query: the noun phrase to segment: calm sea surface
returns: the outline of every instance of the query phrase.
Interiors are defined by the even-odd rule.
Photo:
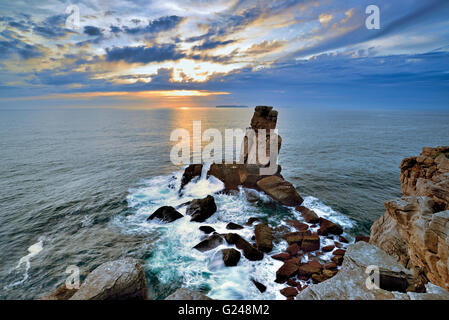
[[[201,120],[203,129],[247,128],[254,109],[210,109],[179,110],[162,109],[146,110],[82,109],[0,110],[0,299],[33,299],[51,291],[67,279],[66,268],[70,265],[78,266],[83,276],[103,262],[126,256],[132,256],[146,261],[145,268],[148,280],[153,284],[150,293],[151,298],[162,298],[180,286],[198,288],[216,298],[259,298],[252,289],[233,289],[228,283],[246,281],[254,266],[243,261],[239,270],[222,274],[219,267],[214,267],[214,256],[201,256],[188,249],[198,241],[197,225],[193,226],[183,219],[172,226],[151,226],[145,220],[159,205],[180,203],[189,198],[179,198],[167,185],[178,183],[182,168],[172,165],[169,157],[172,144],[168,139],[172,130],[178,128],[191,129],[193,120]],[[423,146],[449,145],[449,113],[416,111],[363,111],[280,109],[278,127],[283,142],[280,157],[284,177],[296,186],[300,194],[307,198],[307,205],[343,224],[348,235],[368,234],[371,223],[383,213],[383,203],[387,200],[400,196],[399,165],[402,158],[419,154]],[[273,225],[280,224],[282,219],[295,213],[264,204],[252,205],[245,202],[244,197],[219,195],[216,200],[220,211],[209,223],[218,230],[228,219],[241,224],[250,216],[259,216]],[[204,180],[191,187],[190,198],[221,189],[218,182]],[[258,267],[260,280],[272,283],[271,274],[279,266],[265,259]],[[265,297],[279,298],[274,290]],[[184,238],[177,239],[177,232],[183,233]]]

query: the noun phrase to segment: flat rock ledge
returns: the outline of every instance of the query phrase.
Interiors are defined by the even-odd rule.
[[[405,278],[413,278],[412,271],[405,268],[393,258],[379,248],[368,243],[361,241],[349,246],[341,269],[335,276],[328,280],[308,287],[302,291],[296,296],[296,300],[432,300],[436,299],[441,300],[449,300],[449,292],[440,287],[434,285],[429,282],[426,286],[426,293],[407,292],[403,293],[396,291],[391,291],[380,289],[368,289],[366,283],[369,275],[366,272],[368,266],[376,266],[381,270],[386,270],[391,274],[396,274],[401,275]]]

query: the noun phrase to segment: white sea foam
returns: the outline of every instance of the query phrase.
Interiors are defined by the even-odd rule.
[[[207,178],[205,173],[209,167],[205,168],[200,179],[194,180],[186,185],[182,197],[178,193],[182,172],[167,176],[159,176],[145,181],[142,187],[131,190],[128,199],[129,206],[135,210],[135,214],[117,217],[114,221],[128,233],[145,233],[153,236],[154,242],[146,267],[158,280],[162,286],[169,286],[173,283],[180,282],[187,288],[208,290],[207,295],[214,299],[285,299],[278,291],[286,286],[274,282],[276,274],[282,263],[266,255],[262,261],[249,261],[243,255],[236,267],[224,267],[221,257],[221,249],[232,246],[225,244],[206,252],[200,252],[192,248],[206,237],[198,228],[203,225],[211,226],[219,233],[236,232],[250,242],[254,232],[254,227],[246,227],[241,230],[227,230],[226,225],[230,222],[244,224],[250,217],[273,218],[267,210],[262,211],[258,205],[247,201],[244,190],[232,195],[218,193],[224,189],[223,183],[214,177]],[[186,216],[172,223],[166,224],[155,221],[147,222],[148,216],[161,206],[168,205],[178,208],[179,212],[185,215],[186,207],[179,206],[195,198],[201,198],[213,193],[217,206],[217,212],[204,223],[190,222],[190,217]],[[319,214],[346,227],[352,225],[351,221],[320,202],[317,198],[306,197],[304,205],[314,210]],[[251,281],[252,278],[266,285],[268,290],[261,294]],[[274,247],[272,254],[283,252],[288,245],[283,241]],[[265,194],[259,193],[260,201],[265,202],[271,201]],[[322,245],[332,244],[332,240],[322,237]],[[280,225],[289,226],[280,218],[273,227]],[[303,218],[292,210],[292,215],[303,222]],[[330,252],[325,256],[330,259]]]

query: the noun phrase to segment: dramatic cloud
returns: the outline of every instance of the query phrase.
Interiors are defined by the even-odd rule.
[[[181,53],[176,50],[176,46],[172,44],[165,44],[163,45],[156,45],[149,47],[142,46],[132,47],[125,47],[121,48],[115,47],[106,49],[106,57],[107,61],[124,61],[130,63],[140,63],[161,62],[169,60],[177,60],[183,58],[185,55]]]

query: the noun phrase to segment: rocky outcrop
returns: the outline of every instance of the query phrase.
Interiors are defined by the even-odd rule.
[[[256,240],[257,248],[262,251],[268,253],[273,249],[273,238],[272,231],[268,224],[263,223],[261,224],[256,225],[255,230],[255,236]]]
[[[118,260],[102,264],[90,273],[82,284],[80,288],[69,300],[143,300],[147,299],[147,285],[144,272],[139,262],[135,259],[128,258],[126,259]]]
[[[210,194],[208,196],[202,199],[196,199],[191,201],[186,210],[186,214],[191,215],[191,221],[196,222],[203,222],[211,216],[217,211],[217,207],[214,199]]]
[[[379,248],[362,241],[349,246],[341,270],[334,276],[330,279],[308,287],[296,296],[296,300],[388,300],[392,299],[397,300],[412,300],[449,299],[449,293],[443,289],[431,284],[426,285],[425,289],[426,293],[422,293],[409,291],[417,288],[418,279],[415,278],[412,272],[401,265],[393,258]],[[369,278],[369,273],[366,273],[368,266],[377,266],[379,269],[379,287],[375,287],[373,283]],[[389,289],[395,289],[395,291],[389,291]],[[400,293],[398,290],[406,291]],[[367,286],[367,283],[373,285]]]
[[[163,206],[155,211],[148,219],[149,220],[158,219],[164,222],[172,222],[183,217],[184,216],[180,213],[174,208],[170,206]]]
[[[199,292],[191,290],[185,288],[181,288],[177,290],[172,294],[170,295],[164,300],[214,300]]]
[[[209,170],[207,174],[209,176],[213,176],[217,178],[223,182],[225,186],[225,191],[228,192],[234,190],[238,190],[239,186],[243,185],[248,175],[245,165],[241,164],[219,164],[215,163],[211,165]]]
[[[184,172],[181,180],[181,184],[179,192],[181,194],[184,187],[191,181],[195,178],[200,177],[202,172],[203,165],[201,164],[192,164],[187,167]]]
[[[449,193],[449,175],[447,166],[449,147],[440,147],[436,148],[424,148],[420,156],[404,159],[401,164],[401,190],[405,196],[385,202],[386,212],[372,225],[370,242],[381,248],[403,265],[414,270],[418,274],[423,273],[433,283],[449,290],[449,213],[448,209]]]
[[[224,242],[223,237],[217,234],[213,234],[208,238],[202,241],[193,247],[195,249],[201,252],[205,252],[213,249],[217,247],[223,243]]]
[[[232,266],[236,266],[240,259],[241,255],[241,254],[238,250],[231,248],[227,249],[224,249],[221,251],[224,264],[229,267]]]
[[[243,251],[244,255],[247,259],[251,261],[255,261],[262,260],[263,258],[263,252],[259,250],[252,245],[244,239],[239,235],[235,233],[228,233],[230,234],[225,234],[224,236],[228,244],[233,245],[234,245],[239,249]]]
[[[284,205],[289,206],[299,206],[303,201],[303,200],[291,183],[277,176],[272,176],[261,179],[257,183],[258,187],[272,198],[277,201]]]
[[[299,212],[300,212],[302,216],[307,223],[318,223],[320,222],[320,218],[319,217],[314,211],[307,208],[303,206],[298,206],[294,209]]]
[[[45,296],[38,299],[39,300],[68,300],[79,290],[77,289],[69,289],[67,288],[65,283],[61,285],[55,290],[55,291]]]

